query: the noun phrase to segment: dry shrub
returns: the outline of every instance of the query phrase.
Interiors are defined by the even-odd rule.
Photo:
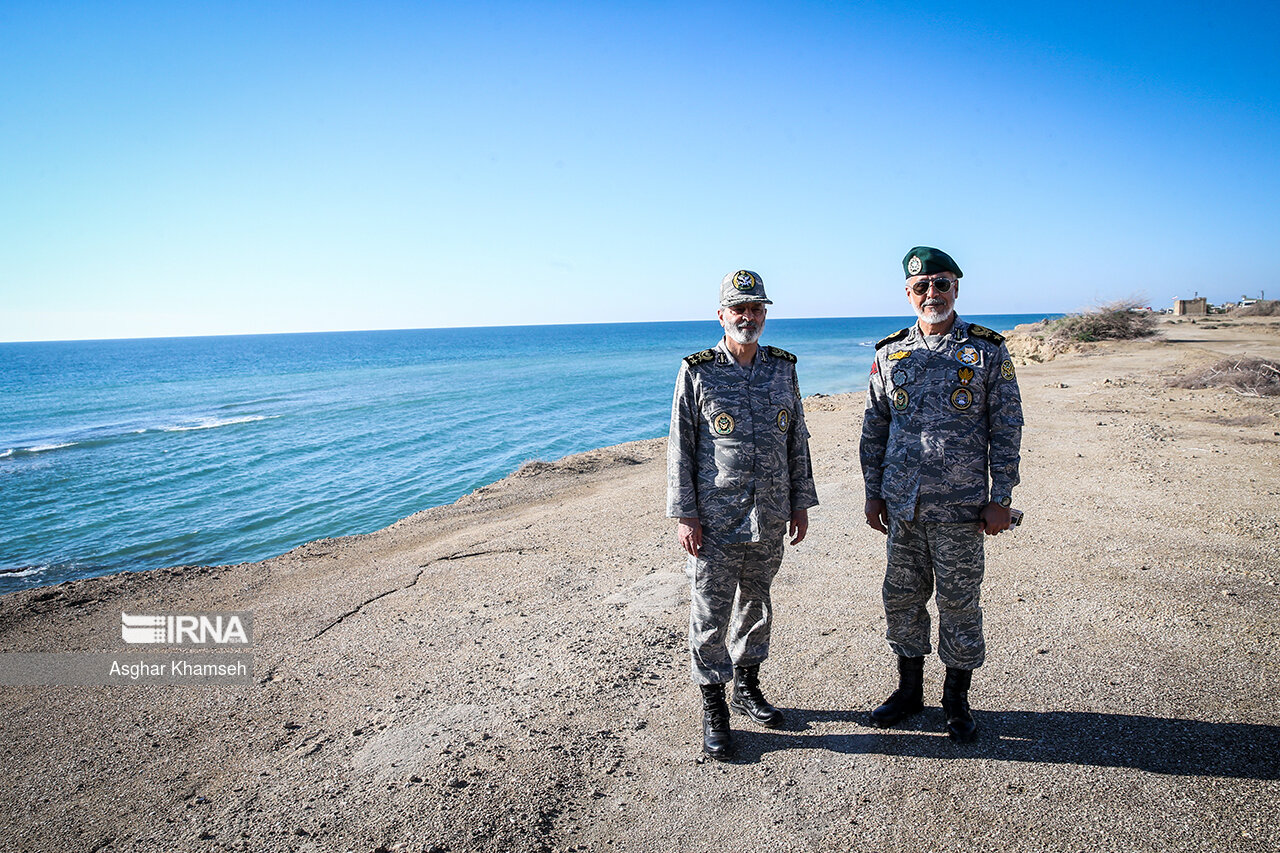
[[[1126,340],[1147,337],[1155,333],[1156,320],[1151,312],[1133,310],[1144,304],[1136,299],[1127,299],[1104,304],[1083,313],[1068,315],[1050,322],[1047,331],[1049,340],[1088,342],[1107,340]]]
[[[1228,358],[1174,380],[1170,383],[1178,387],[1195,388],[1223,387],[1231,389],[1244,396],[1280,396],[1280,362],[1257,358]]]
[[[1231,310],[1230,315],[1234,317],[1261,316],[1280,316],[1280,300],[1258,300],[1252,305],[1240,307]]]

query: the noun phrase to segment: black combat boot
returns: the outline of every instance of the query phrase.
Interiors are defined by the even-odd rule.
[[[977,727],[972,717],[967,697],[971,681],[972,671],[948,667],[944,684],[942,706],[946,719],[946,733],[953,739],[960,742],[972,742],[976,737]]]
[[[758,723],[768,728],[778,729],[784,727],[785,719],[781,711],[767,702],[759,687],[758,675],[759,665],[735,667],[735,675],[733,695],[731,703],[732,710],[749,717]]]
[[[871,712],[872,723],[879,727],[890,727],[909,716],[920,712],[923,708],[923,674],[924,658],[898,656],[899,686],[886,701]]]
[[[726,760],[732,758],[735,753],[729,721],[729,710],[725,701],[723,684],[700,685],[702,695],[704,716],[703,720],[704,732],[703,750],[708,755],[718,760]]]

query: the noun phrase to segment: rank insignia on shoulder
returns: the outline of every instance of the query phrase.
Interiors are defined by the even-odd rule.
[[[715,352],[711,349],[707,349],[687,356],[683,359],[690,367],[694,367],[715,360]]]
[[[798,359],[795,355],[785,350],[771,346],[767,346],[766,349],[769,354],[773,357],[788,361],[792,363],[796,363]]]
[[[906,358],[911,355],[911,350],[904,350],[892,353],[887,356],[887,360],[898,360]]]
[[[887,336],[876,343],[876,349],[879,349],[886,345],[902,339],[906,337],[910,333],[911,327],[907,327]]]
[[[1005,338],[997,332],[983,326],[976,324],[969,325],[969,335],[988,340],[997,345],[1004,343]]]

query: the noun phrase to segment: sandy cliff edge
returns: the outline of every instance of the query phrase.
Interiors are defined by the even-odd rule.
[[[1275,320],[1165,323],[1158,340],[1096,346],[1018,369],[1027,412],[1020,505],[1027,526],[989,542],[984,602],[990,656],[973,681],[980,743],[958,747],[940,734],[940,663],[926,669],[927,711],[898,731],[869,729],[864,715],[893,685],[878,599],[884,540],[863,525],[857,451],[862,394],[807,399],[820,500],[809,539],[789,552],[776,584],[774,654],[761,672],[767,692],[794,720],[782,733],[753,729],[735,717],[743,759],[733,764],[699,763],[697,704],[686,671],[687,594],[680,555],[663,512],[665,440],[634,442],[536,466],[368,536],[321,540],[262,563],[121,574],[0,597],[0,652],[118,650],[120,611],[249,610],[254,613],[254,685],[243,687],[0,687],[0,817],[2,850],[391,850],[712,849],[728,838],[755,849],[848,850],[982,849],[1059,850],[1272,850],[1280,846],[1280,577],[1280,401],[1168,387],[1168,377],[1227,355],[1280,356]]]

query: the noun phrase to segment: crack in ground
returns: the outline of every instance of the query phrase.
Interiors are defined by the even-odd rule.
[[[421,565],[413,580],[403,586],[386,590],[366,600],[340,615],[305,642],[310,642],[315,640],[350,617],[357,614],[370,604],[380,599],[397,592],[402,592],[416,586],[427,568],[437,563],[486,555],[516,553],[540,549],[535,548],[515,548],[495,549],[466,552],[458,552],[435,559]]]

